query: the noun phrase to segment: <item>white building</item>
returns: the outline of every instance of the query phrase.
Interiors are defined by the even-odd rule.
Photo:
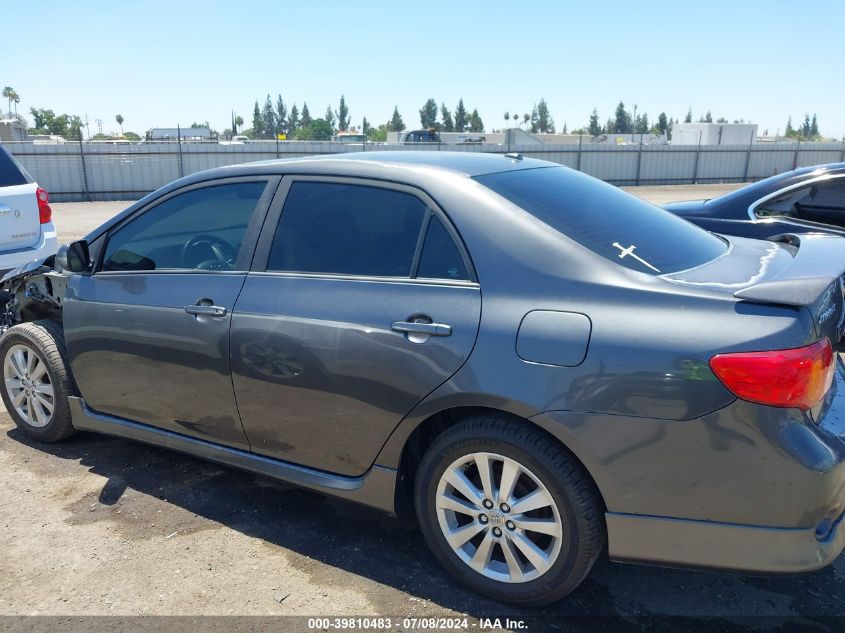
[[[758,124],[691,123],[676,123],[672,129],[671,144],[676,145],[746,145],[756,143]]]

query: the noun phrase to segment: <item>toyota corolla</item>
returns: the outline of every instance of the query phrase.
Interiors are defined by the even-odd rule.
[[[845,392],[835,344],[842,335],[845,249],[839,236],[783,235],[771,241],[719,237],[598,180],[558,165],[521,157],[455,152],[371,152],[224,167],[196,174],[163,187],[50,259],[18,269],[5,276],[0,351],[5,381],[1,396],[16,424],[29,436],[50,443],[85,429],[159,445],[399,514],[414,513],[431,551],[449,572],[479,593],[510,603],[536,605],[560,599],[578,586],[606,546],[612,560],[772,573],[814,570],[833,561],[845,544]]]

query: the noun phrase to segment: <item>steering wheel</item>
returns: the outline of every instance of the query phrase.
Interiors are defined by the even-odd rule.
[[[182,247],[181,260],[184,267],[205,270],[233,270],[237,254],[236,249],[229,243],[214,235],[208,234],[200,234],[189,239]]]

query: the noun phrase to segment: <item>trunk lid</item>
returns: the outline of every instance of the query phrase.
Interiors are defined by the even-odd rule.
[[[845,332],[845,316],[843,276],[845,272],[845,239],[837,236],[818,234],[787,234],[772,237],[767,241],[730,237],[731,248],[725,255],[694,269],[662,276],[663,280],[682,285],[729,293],[738,300],[767,304],[804,307],[812,314],[819,338],[827,337],[835,347]]]
[[[37,186],[34,182],[24,184],[0,187],[0,251],[10,251],[19,250],[31,247],[39,242],[41,235],[41,228],[38,204],[36,193]]]

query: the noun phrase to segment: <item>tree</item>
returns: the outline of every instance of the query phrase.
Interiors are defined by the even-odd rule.
[[[262,118],[266,135],[270,138],[275,138],[277,129],[276,112],[270,95],[267,94],[262,112]]]
[[[506,123],[506,127],[507,126],[510,120],[510,112],[508,111],[507,110],[504,114],[504,119]]]
[[[615,131],[615,125],[613,119],[609,117],[605,125],[604,129],[604,133],[608,134],[616,132]]]
[[[785,136],[788,138],[792,138],[796,136],[796,132],[792,126],[791,115],[788,119],[785,130]]]
[[[445,105],[445,103],[441,103],[441,110],[440,108],[442,123],[442,127],[443,131],[448,132],[454,132],[454,124],[451,113]]]
[[[121,135],[123,135],[123,125],[124,119],[122,115],[118,113],[115,117],[116,122],[119,124],[121,131]]]
[[[814,112],[812,119],[810,127],[810,137],[813,139],[819,139],[820,135],[817,122],[817,117]]]
[[[703,122],[707,123],[711,123],[713,122],[713,118],[710,110],[708,109],[703,119]]]
[[[286,134],[288,130],[287,108],[280,94],[278,94],[276,102],[276,117],[278,132],[281,133]]]
[[[647,133],[649,129],[649,123],[647,113],[643,113],[642,115],[637,116],[637,120],[635,122],[635,132],[642,134]]]
[[[686,116],[684,120],[684,123],[691,123],[692,121],[693,116],[691,107],[690,107]]]
[[[238,115],[236,115],[234,120],[235,126],[235,132],[239,131],[242,127],[244,123],[244,121],[242,117]]]
[[[602,132],[601,127],[599,123],[599,116],[595,106],[589,120],[589,133],[591,137],[595,137],[599,136]]]
[[[377,128],[369,127],[367,134],[369,140],[376,142],[385,142],[387,139],[387,133],[388,129],[386,124],[382,124]]]
[[[631,116],[625,109],[624,103],[620,100],[615,112],[614,131],[617,133],[633,133],[633,125]]]
[[[253,119],[253,133],[259,138],[263,137],[265,129],[264,125],[264,121],[257,99],[254,104]]]
[[[482,120],[478,113],[477,109],[474,109],[469,118],[469,131],[475,133],[479,133],[484,132],[484,125]]]
[[[419,112],[420,114],[421,127],[425,129],[433,128],[437,129],[437,114],[438,112],[436,104],[433,98],[429,98]]]
[[[2,97],[7,99],[9,112],[11,113],[11,104],[15,93],[13,88],[9,86],[5,86],[2,91]]]
[[[454,121],[454,128],[456,132],[465,132],[468,124],[468,116],[462,98],[460,98],[455,110]]]
[[[17,92],[13,90],[12,93],[12,101],[15,105],[15,118],[19,117],[18,116],[17,109],[17,104],[20,103],[21,98],[20,97]]]
[[[810,119],[809,114],[805,114],[804,122],[801,127],[801,134],[804,139],[810,139],[810,133],[811,123]]]
[[[527,113],[524,113],[523,116],[523,124],[528,125],[528,124],[531,119],[531,115]]]
[[[329,125],[334,132],[335,128],[335,116],[330,104],[327,108],[326,113],[324,119]]]
[[[349,111],[345,101],[344,95],[342,93],[340,100],[339,107],[337,113],[337,126],[339,131],[346,131],[350,122]]]
[[[299,128],[300,124],[300,117],[298,108],[295,102],[291,107],[287,125],[288,133],[292,135]]]
[[[660,134],[666,134],[668,130],[668,126],[667,117],[665,112],[661,112],[658,117],[657,127]]]
[[[531,131],[538,131],[541,133],[554,133],[554,123],[550,116],[548,107],[544,99],[542,97],[536,107],[537,118],[536,125],[536,130]]]
[[[314,119],[310,116],[310,112],[306,102],[303,102],[303,106],[299,123],[299,127],[304,128],[309,128]]]
[[[319,118],[312,121],[310,128],[313,140],[320,141],[326,141],[331,140],[334,134],[334,130],[332,124],[325,119]]]
[[[391,119],[386,125],[386,130],[393,132],[400,132],[406,129],[406,127],[396,105],[395,107]]]
[[[720,118],[716,119],[716,123],[722,124],[726,124],[729,123],[728,119],[724,117],[718,117]]]

